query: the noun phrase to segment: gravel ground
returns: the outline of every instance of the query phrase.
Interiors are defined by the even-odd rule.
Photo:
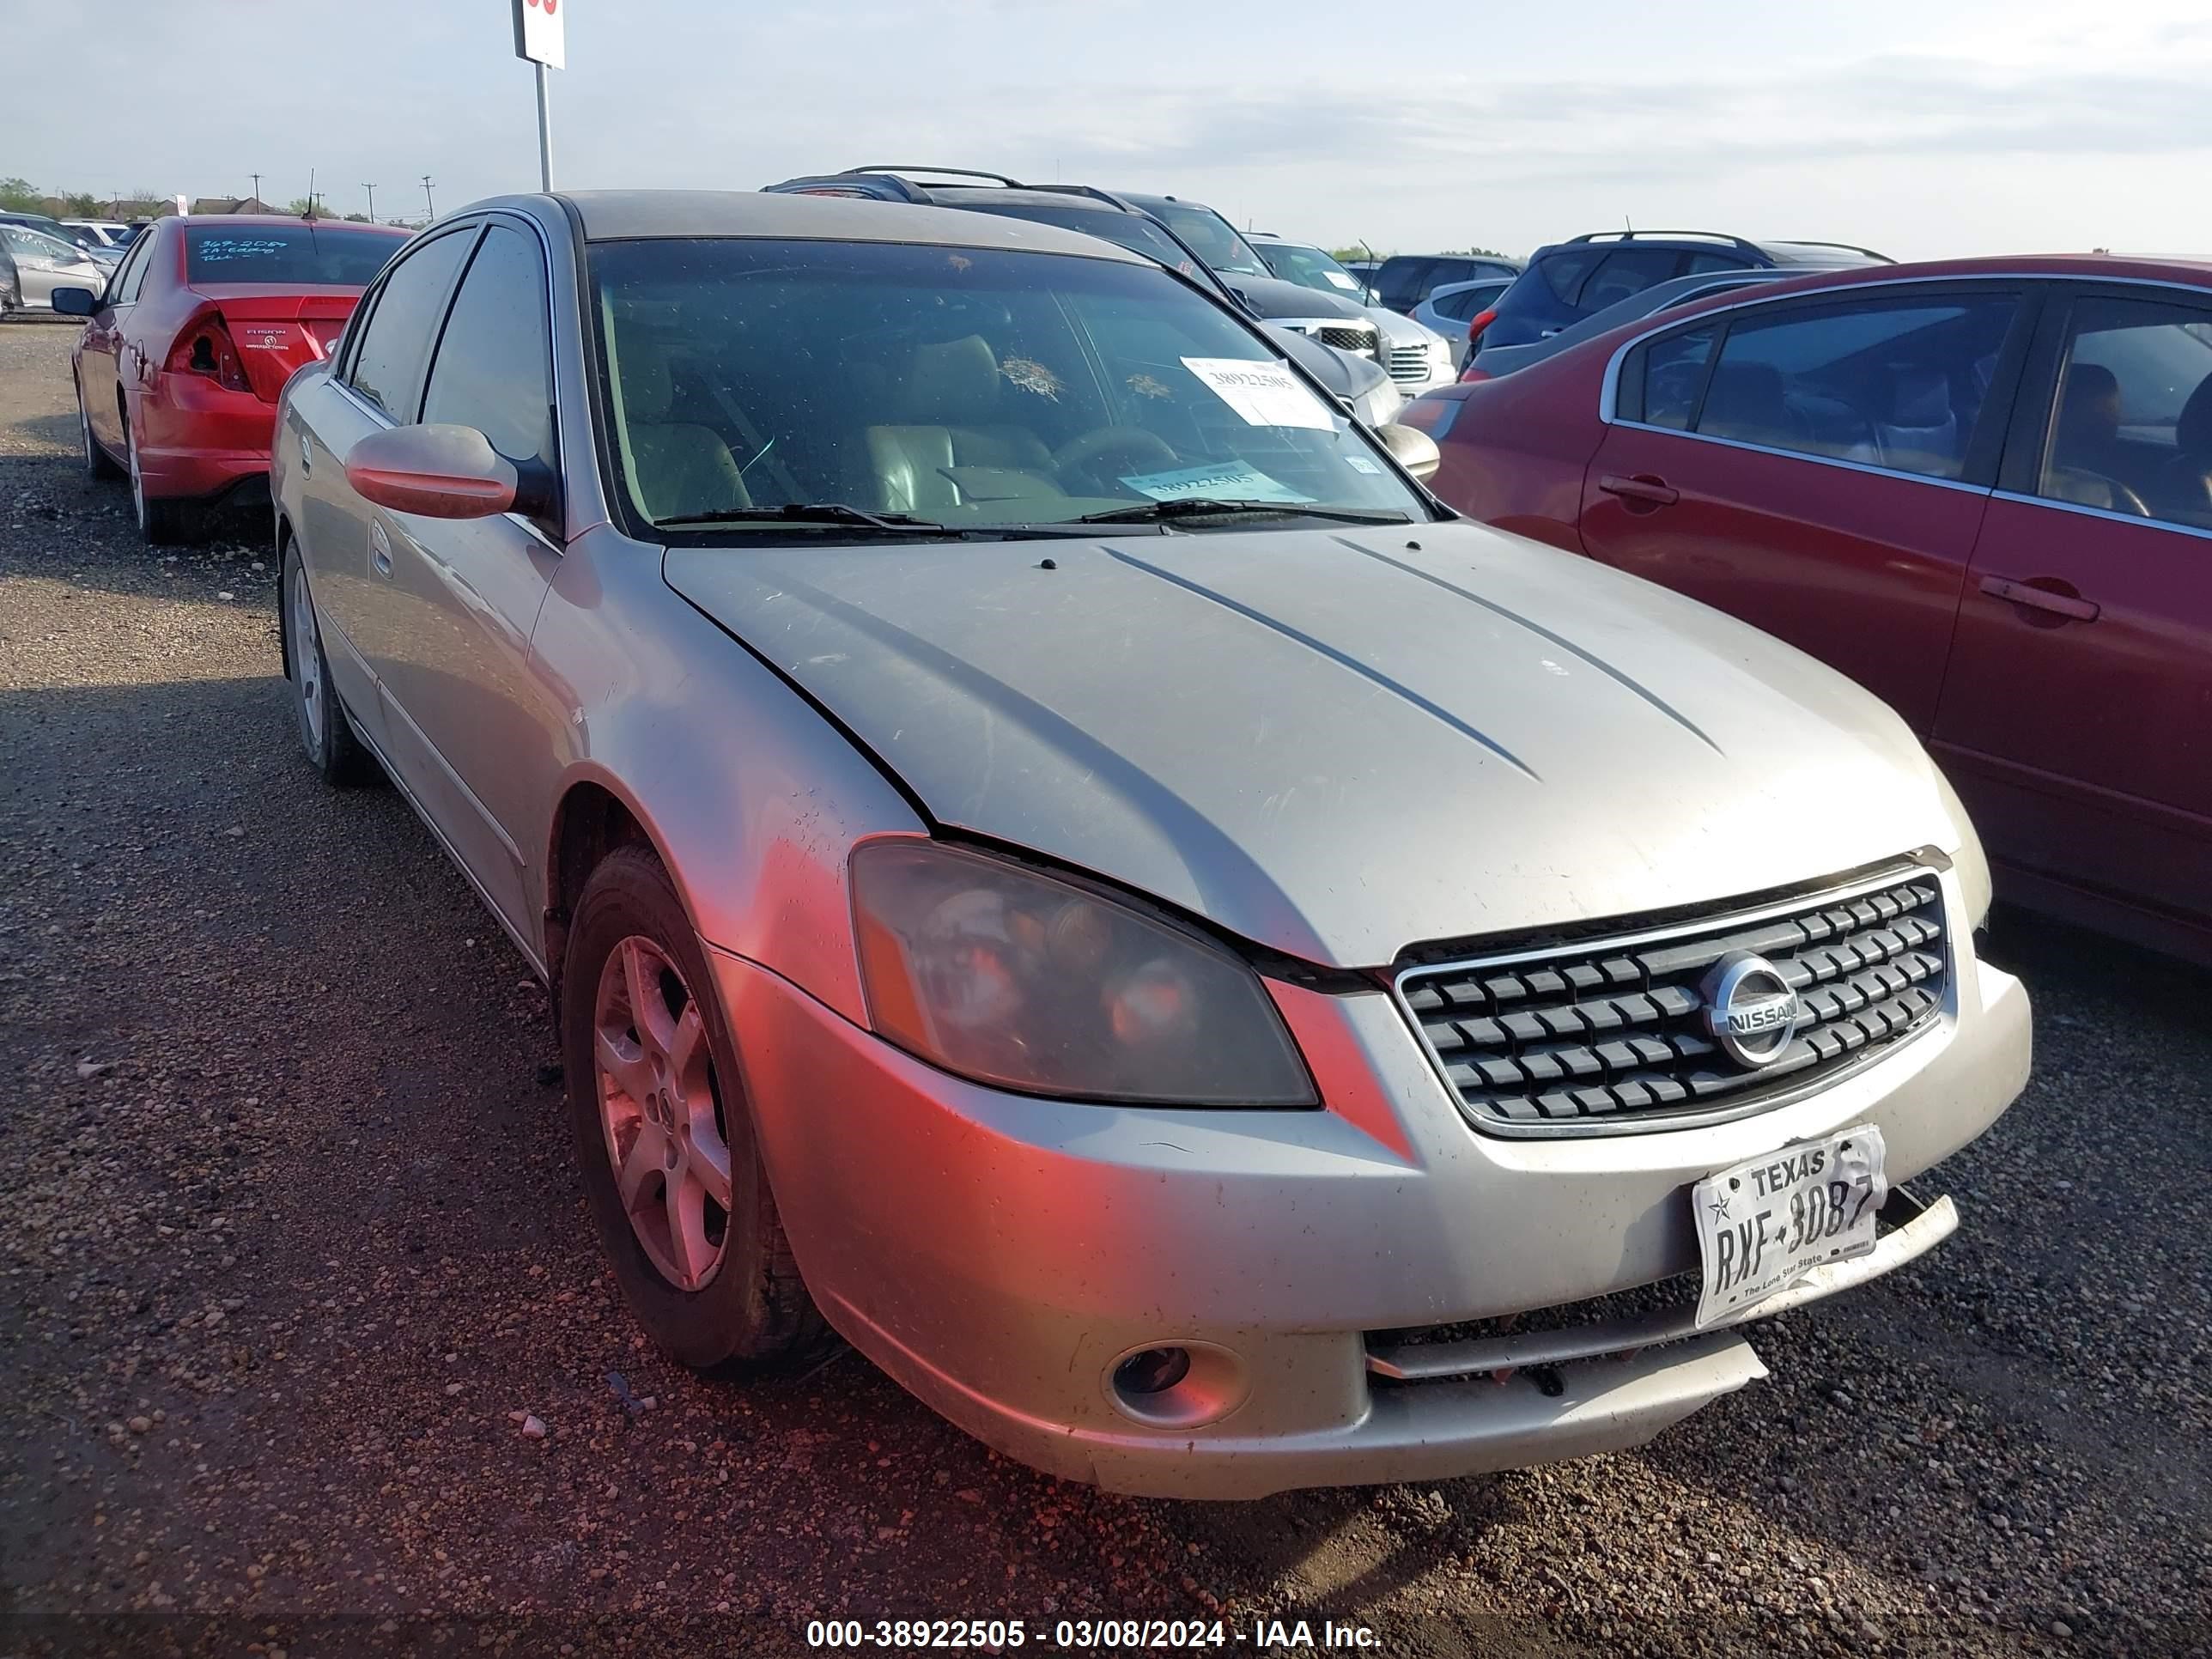
[[[1958,1197],[1966,1228],[1930,1261],[1756,1335],[1772,1375],[1638,1452],[1486,1480],[1205,1507],[1119,1498],[1042,1479],[965,1439],[848,1352],[802,1378],[744,1389],[691,1379],[643,1348],[601,1267],[566,1149],[542,1000],[518,959],[390,790],[326,793],[301,762],[276,674],[274,582],[260,523],[167,557],[136,539],[121,488],[82,478],[63,326],[0,326],[0,1654],[775,1653],[802,1650],[809,1617],[1200,1615],[1357,1622],[1390,1655],[2190,1653],[2212,1640],[2212,1425],[2208,975],[2003,915],[1996,955],[2030,978],[2040,1007],[2036,1080],[1998,1128],[1920,1186]]]

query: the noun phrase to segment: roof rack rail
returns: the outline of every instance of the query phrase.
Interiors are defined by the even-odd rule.
[[[1640,239],[1705,239],[1728,244],[1739,249],[1755,253],[1762,252],[1759,246],[1747,239],[1727,234],[1698,230],[1626,229],[1588,233],[1569,239],[1571,243],[1589,243],[1607,240],[1631,240]]]
[[[1024,188],[1019,180],[995,173],[963,168],[909,164],[868,164],[842,170],[849,173],[884,173],[901,176],[917,174],[981,180],[1012,188]]]
[[[1832,249],[1858,253],[1883,263],[1897,263],[1893,257],[1861,246],[1835,241],[1796,238],[1774,239],[1781,246]]]
[[[1044,192],[1081,196],[1107,203],[1124,211],[1142,212],[1123,198],[1097,186],[1079,184],[1024,184],[1018,187]]]

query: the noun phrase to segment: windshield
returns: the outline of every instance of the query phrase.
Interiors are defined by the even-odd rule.
[[[296,224],[246,223],[236,228],[218,225],[187,226],[185,239],[188,283],[234,283],[365,288],[407,241],[407,237],[390,232],[303,222]]]
[[[1218,520],[1178,520],[1181,528],[1250,527],[1334,510],[1424,520],[1430,513],[1359,429],[1289,368],[1261,336],[1157,267],[1067,255],[913,244],[704,239],[595,243],[589,254],[608,416],[628,502],[637,518],[665,529],[686,520],[720,527],[683,532],[725,538],[788,507],[849,535],[861,529],[820,510],[829,505],[953,527],[1065,526],[1097,514],[1146,514],[1199,501],[1261,505]]]
[[[1163,202],[1153,210],[1217,272],[1265,276],[1270,274],[1262,259],[1233,228],[1212,210],[1194,204]]]
[[[1316,247],[1284,243],[1261,244],[1260,252],[1274,276],[1305,287],[1347,297],[1356,303],[1366,303],[1366,286],[1327,252]]]

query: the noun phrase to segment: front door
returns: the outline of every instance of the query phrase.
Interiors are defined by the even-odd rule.
[[[88,319],[79,347],[78,375],[85,416],[94,438],[109,452],[119,455],[125,451],[121,374],[125,328],[143,282],[157,233],[151,228],[143,233],[106,284],[93,317]]]
[[[536,525],[518,514],[457,521],[379,510],[372,534],[388,538],[380,553],[388,560],[371,633],[371,665],[384,685],[391,741],[410,755],[415,798],[520,938],[537,934],[525,884],[527,787],[538,779],[526,757],[549,747],[544,723],[562,714],[543,708],[528,659],[532,631],[559,559],[556,524]],[[510,461],[556,471],[544,264],[533,233],[495,218],[468,262],[427,374],[422,420],[475,427]]]
[[[1935,730],[1936,746],[1995,856],[2014,867],[2130,904],[2203,922],[2212,921],[2212,305],[2172,289],[2080,289],[2051,307],[2007,454],[2005,477],[1979,536]]]
[[[1991,392],[2026,348],[2018,289],[1942,290],[1753,304],[1691,322],[1640,346],[1624,362],[1614,420],[1586,473],[1579,529],[1590,556],[1697,598],[1810,652],[1875,692],[1923,734],[1933,721],[1961,588],[1988,500],[2008,398]]]

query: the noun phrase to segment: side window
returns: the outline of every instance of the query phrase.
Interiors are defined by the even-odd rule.
[[[1695,424],[1698,433],[1796,453],[1845,459],[1932,477],[1957,479],[1963,471],[1967,446],[2017,301],[2011,295],[1911,298],[1792,310],[1765,319],[1741,317],[1728,331]]]
[[[1686,254],[1679,275],[1693,275],[1747,269],[1747,262],[1736,255],[1713,252],[1698,252]]]
[[[1455,321],[1468,322],[1497,297],[1498,289],[1475,286],[1432,301],[1433,307],[1438,314]]]
[[[174,259],[173,244],[167,241],[156,232],[149,230],[134,240],[133,252],[136,261],[127,279],[118,290],[119,303],[135,303],[143,293],[156,263],[163,258]]]
[[[149,237],[138,238],[110,279],[103,298],[111,305],[127,303],[135,297],[138,286],[143,283],[143,270],[147,263],[147,251],[153,239]]]
[[[472,230],[446,234],[416,248],[393,264],[354,350],[348,380],[354,389],[403,425],[415,421],[425,365],[454,275],[474,239]]]
[[[1669,336],[1654,343],[1644,353],[1644,421],[1650,425],[1687,430],[1695,410],[1718,329],[1709,325]]]
[[[1580,310],[1589,313],[1607,307],[1672,276],[1680,256],[1674,249],[1623,248],[1608,252],[1585,285],[1575,303]]]
[[[2045,497],[2160,519],[2199,528],[2212,528],[2212,310],[2160,301],[2085,299],[2073,306],[2054,415],[2039,473],[2037,492]]]
[[[494,224],[468,267],[440,341],[428,381],[422,418],[471,426],[483,432],[496,450],[513,461],[551,456],[550,350],[543,262],[534,240],[506,225]]]
[[[1418,303],[1430,284],[1428,279],[1435,261],[1409,257],[1389,259],[1378,271],[1376,283],[1383,305],[1389,309],[1407,309]]]

